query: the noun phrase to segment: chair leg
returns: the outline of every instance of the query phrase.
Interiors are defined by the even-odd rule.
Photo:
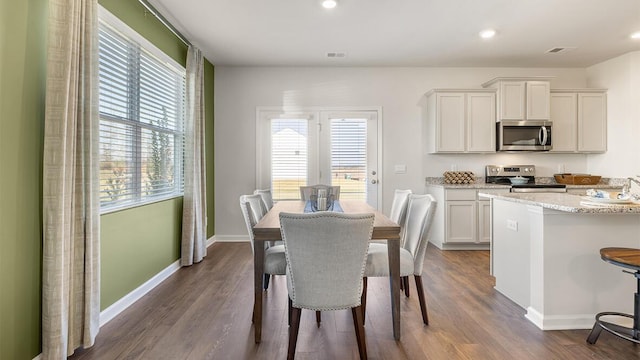
[[[407,276],[401,278],[401,283],[404,283],[404,288],[405,296],[408,297],[410,296],[409,283],[409,277]]]
[[[289,329],[289,339],[287,359],[289,360],[293,360],[295,356],[295,352],[299,328],[301,315],[301,309],[293,307],[291,313],[292,311],[292,323]]]
[[[292,302],[290,298],[288,298],[288,326],[291,326],[292,306]]]
[[[421,311],[424,324],[427,325],[429,324],[428,317],[427,309],[424,291],[421,276],[415,275],[414,276],[416,284],[416,291],[418,294]]]
[[[321,322],[321,311],[316,311],[316,318],[317,326],[319,329]]]
[[[352,308],[352,312],[354,324],[358,346],[360,358],[362,360],[367,359],[366,342],[365,335],[365,331],[363,323],[364,322],[363,317],[363,311],[362,306],[357,306],[359,307]]]
[[[363,326],[364,326],[366,318],[366,311],[367,291],[367,277],[363,277],[363,288],[361,296],[362,317],[362,322]]]
[[[266,290],[267,290],[269,285],[270,279],[270,275],[265,273],[264,275],[263,282],[263,289]]]

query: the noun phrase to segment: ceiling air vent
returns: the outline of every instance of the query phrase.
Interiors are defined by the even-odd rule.
[[[346,53],[340,52],[328,52],[326,55],[327,58],[344,58],[346,57]]]
[[[546,53],[556,54],[558,53],[562,53],[574,50],[577,49],[574,47],[555,47],[546,51]]]

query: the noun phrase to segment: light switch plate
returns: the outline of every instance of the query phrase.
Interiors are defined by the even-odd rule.
[[[399,174],[405,174],[407,170],[407,166],[405,165],[395,165],[394,168],[394,173]]]

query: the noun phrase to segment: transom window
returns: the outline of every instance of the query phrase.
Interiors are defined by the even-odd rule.
[[[100,201],[103,212],[183,195],[183,172],[185,81],[185,69],[107,12],[101,8],[99,34],[99,103],[100,125]]]

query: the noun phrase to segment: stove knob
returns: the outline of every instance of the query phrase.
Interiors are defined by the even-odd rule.
[[[530,168],[524,168],[524,172],[529,172],[530,170]]]

